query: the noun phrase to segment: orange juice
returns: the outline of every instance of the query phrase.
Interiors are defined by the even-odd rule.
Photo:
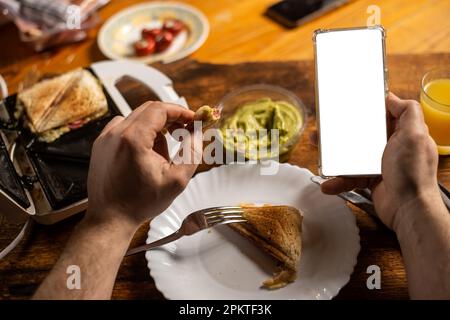
[[[450,155],[450,77],[447,79],[435,79],[431,80],[427,83],[423,83],[421,94],[421,103],[423,110],[425,121],[428,125],[431,137],[433,138],[438,146],[439,155]]]

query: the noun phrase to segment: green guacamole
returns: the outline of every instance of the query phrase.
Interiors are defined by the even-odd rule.
[[[247,159],[255,160],[263,158],[271,158],[289,151],[298,136],[299,131],[302,126],[303,122],[302,116],[297,107],[285,101],[274,101],[269,98],[264,98],[256,101],[247,103],[237,108],[235,112],[228,118],[223,123],[220,129],[225,148],[243,153]],[[276,135],[272,136],[271,129],[278,129],[278,139],[276,139]]]

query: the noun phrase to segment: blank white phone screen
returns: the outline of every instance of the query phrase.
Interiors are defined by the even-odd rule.
[[[383,57],[383,32],[379,29],[356,29],[354,30],[340,30],[321,33],[316,34],[316,72],[319,128],[321,167],[321,175],[326,176],[342,176],[375,175],[381,174],[381,161],[387,138],[385,98],[385,83]]]

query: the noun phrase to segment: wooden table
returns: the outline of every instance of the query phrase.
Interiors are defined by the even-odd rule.
[[[388,53],[450,52],[449,32],[450,22],[447,18],[450,2],[444,1],[378,1],[364,0],[356,1],[322,18],[296,30],[285,30],[259,15],[271,0],[228,1],[209,1],[193,0],[188,2],[194,4],[206,13],[211,23],[211,35],[207,42],[193,57],[200,60],[218,63],[299,59],[312,59],[312,53],[310,37],[312,30],[321,27],[333,27],[364,24],[367,17],[365,11],[369,4],[378,4],[382,9],[382,21],[388,30]],[[282,86],[296,93],[307,105],[309,117],[308,126],[289,162],[317,171],[317,151],[310,138],[315,131],[313,105],[313,66],[311,60],[303,61],[253,63],[230,65],[216,65],[185,60],[171,65],[156,65],[174,80],[178,92],[186,97],[192,108],[205,103],[215,104],[227,92],[242,85],[263,82]],[[361,237],[361,250],[355,270],[349,282],[336,298],[403,299],[408,297],[404,269],[395,235],[360,211],[354,208]],[[0,262],[0,299],[18,299],[30,297],[51,268],[64,247],[73,227],[82,216],[79,215],[52,226],[35,225],[32,231],[14,252]],[[61,72],[104,59],[95,43],[96,29],[87,41],[39,54],[34,53],[20,44],[14,28],[10,25],[0,27],[0,38],[6,49],[0,51],[0,71],[13,92],[28,70],[34,66],[42,72]],[[450,64],[450,54],[423,54],[413,55],[388,56],[391,89],[403,98],[418,98],[419,80],[425,71],[440,64]],[[113,294],[114,299],[159,299],[164,297],[156,289],[147,269],[144,256],[134,256],[125,259],[119,272]],[[382,290],[369,291],[366,287],[366,267],[373,264],[380,265],[382,272]],[[142,1],[116,0],[102,10],[101,15],[104,19],[129,4]],[[440,158],[439,179],[450,188],[450,158]],[[1,225],[0,246],[6,244],[17,231],[17,226]],[[142,226],[133,241],[134,245],[145,242],[147,227]],[[135,87],[134,104],[144,100],[141,89]],[[250,31],[241,37],[242,30]],[[240,23],[228,23],[232,20]]]
[[[317,150],[310,137],[315,133],[313,74],[313,61],[257,63],[248,63],[232,65],[217,65],[200,63],[190,60],[185,60],[174,64],[157,67],[170,76],[174,81],[177,92],[186,97],[190,105],[194,108],[204,103],[214,104],[228,91],[248,84],[259,83],[269,83],[279,85],[291,90],[302,98],[307,107],[309,118],[306,130],[288,162],[307,168],[317,173]],[[337,298],[404,299],[408,297],[404,268],[395,235],[366,214],[353,207],[361,235],[361,250],[355,270],[349,282],[342,290]],[[36,225],[30,234],[13,253],[0,263],[0,298],[26,298],[30,296],[51,268],[62,250],[73,227],[80,217],[78,216],[52,226]],[[450,54],[438,55],[411,55],[389,56],[388,63],[391,76],[390,85],[392,90],[401,96],[407,98],[417,98],[420,79],[424,72],[434,65],[450,63]],[[162,298],[149,275],[143,255],[137,255],[125,259],[119,272],[113,294],[114,299],[155,299]],[[374,264],[380,266],[382,273],[382,290],[369,291],[366,286],[366,267]],[[446,186],[450,188],[450,157],[440,159],[439,178]],[[145,99],[144,90],[138,86],[127,92],[132,104],[138,104]],[[17,231],[17,227],[9,226],[0,235],[0,244],[5,243]],[[147,226],[143,225],[133,240],[133,245],[141,244],[146,240]]]

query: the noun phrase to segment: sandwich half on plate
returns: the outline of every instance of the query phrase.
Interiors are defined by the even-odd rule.
[[[228,224],[231,228],[252,242],[258,247],[272,256],[279,262],[278,268],[273,277],[263,282],[262,287],[268,289],[279,289],[296,280],[302,245],[301,239],[302,225],[302,216],[298,209],[288,206],[243,206],[244,210],[243,216],[248,222],[236,224]]]
[[[31,132],[37,136],[40,141],[51,142],[55,140],[65,133],[78,128],[91,121],[100,118],[108,112],[108,108],[107,101],[100,84],[96,78],[88,71],[83,69],[78,69],[53,78],[42,81],[25,90],[18,95],[18,108],[19,112],[24,118],[24,125],[29,128]]]

